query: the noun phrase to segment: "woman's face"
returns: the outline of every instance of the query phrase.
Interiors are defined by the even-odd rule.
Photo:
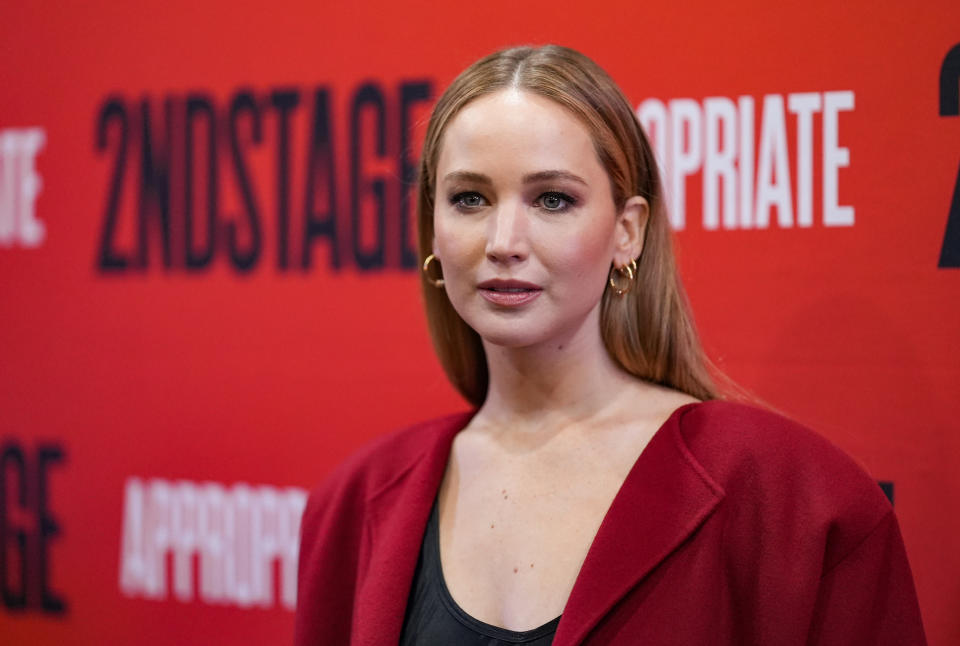
[[[510,347],[524,347],[545,343],[565,344],[580,334],[599,334],[599,305],[612,261],[621,266],[639,254],[647,204],[639,197],[631,198],[619,213],[613,201],[609,177],[597,157],[590,134],[580,121],[559,104],[535,94],[509,89],[476,99],[463,108],[446,127],[438,157],[434,218],[434,254],[440,260],[447,294],[460,316],[487,342]]]

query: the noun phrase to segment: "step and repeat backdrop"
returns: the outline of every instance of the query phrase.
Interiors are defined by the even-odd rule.
[[[610,71],[635,106],[663,164],[683,276],[709,354],[730,377],[768,404],[818,430],[859,460],[895,502],[931,644],[960,644],[960,291],[960,5],[951,0],[920,3],[721,3],[559,2],[371,3],[93,2],[7,2],[0,10],[0,528],[0,640],[5,644],[286,644],[291,642],[299,523],[308,490],[362,444],[399,426],[468,407],[447,384],[431,351],[418,292],[412,183],[425,121],[442,88],[474,58],[508,45],[555,42],[582,50]]]

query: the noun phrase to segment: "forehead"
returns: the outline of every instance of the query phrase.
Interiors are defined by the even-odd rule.
[[[591,136],[585,125],[567,109],[550,99],[525,91],[509,89],[481,97],[467,104],[447,125],[441,144],[437,170],[439,177],[452,170],[467,170],[481,172],[493,176],[514,173],[522,174],[546,170],[566,170],[596,181],[606,174],[596,155]]]

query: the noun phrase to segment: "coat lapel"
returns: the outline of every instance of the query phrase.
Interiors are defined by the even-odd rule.
[[[710,514],[724,495],[722,489],[712,480],[687,449],[680,434],[680,419],[692,405],[679,408],[652,438],[633,467],[613,501],[590,548],[565,607],[554,641],[554,646],[571,646],[581,643],[608,611],[659,563],[678,547]],[[366,646],[398,643],[415,568],[429,513],[443,477],[454,437],[470,420],[472,413],[445,420],[437,425],[431,441],[396,481],[368,501],[367,537],[370,561],[357,595],[353,644]]]
[[[401,631],[409,593],[429,513],[443,477],[454,437],[469,421],[472,414],[445,419],[437,425],[428,444],[399,478],[368,500],[367,535],[370,559],[365,576],[357,593],[353,644],[372,646],[398,643]]]
[[[553,642],[555,646],[571,646],[581,643],[606,613],[644,577],[682,543],[714,509],[723,496],[723,490],[709,476],[690,453],[680,434],[680,421],[685,411],[694,405],[679,408],[655,434],[634,465],[613,501],[589,550],[566,605]]]

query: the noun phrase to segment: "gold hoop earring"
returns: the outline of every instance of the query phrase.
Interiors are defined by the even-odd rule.
[[[613,267],[610,272],[609,279],[609,284],[619,297],[630,291],[635,274],[635,270],[637,266],[634,259],[630,263],[621,267]],[[618,281],[626,279],[626,286],[618,285]]]
[[[444,282],[443,278],[434,278],[430,276],[429,267],[431,262],[436,261],[439,267],[439,261],[432,252],[426,258],[422,266],[422,270],[427,281],[435,287],[439,288],[444,286]]]

